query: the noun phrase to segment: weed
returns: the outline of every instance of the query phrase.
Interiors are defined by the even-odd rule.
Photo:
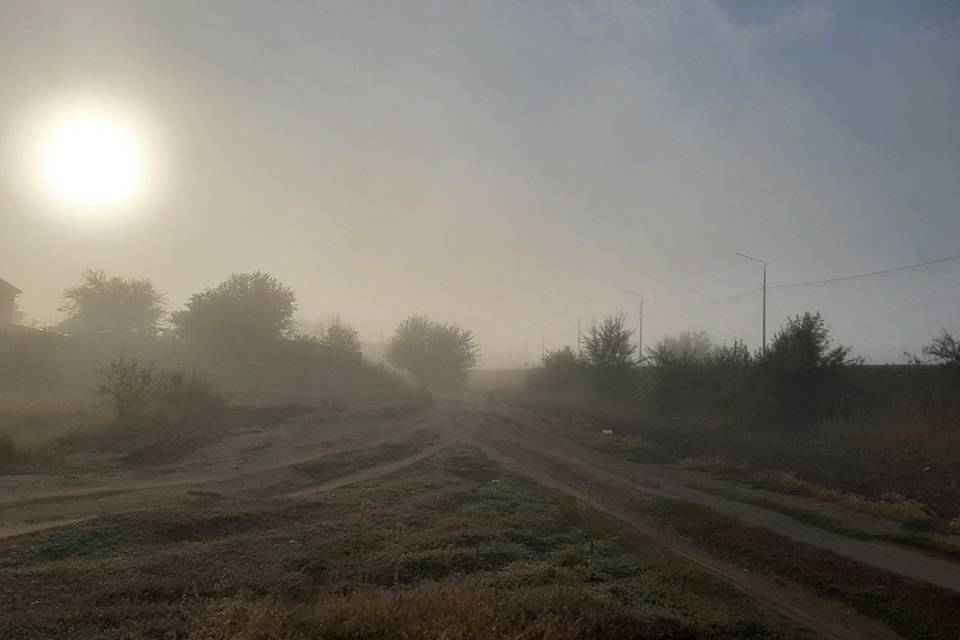
[[[767,470],[758,470],[746,465],[719,458],[686,460],[680,464],[684,468],[707,471],[723,478],[745,483],[761,488],[776,492],[812,497],[821,500],[834,503],[847,509],[901,522],[927,520],[931,519],[926,507],[919,502],[895,493],[886,493],[877,501],[864,496],[825,487],[805,480],[795,473],[787,471]]]

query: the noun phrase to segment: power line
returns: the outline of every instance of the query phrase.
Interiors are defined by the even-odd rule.
[[[944,262],[960,259],[960,253],[928,261],[891,268],[862,273],[817,280],[774,285],[768,285],[767,289],[783,289],[817,285],[886,274],[924,267]],[[761,291],[763,287],[760,287],[708,302],[690,305],[659,311],[659,315],[699,309],[734,301]],[[639,295],[632,291],[621,288],[621,292]]]
[[[771,289],[779,289],[826,284],[841,281],[873,276],[886,274],[896,272],[923,267],[948,261],[960,259],[960,254],[958,254],[937,259],[919,263],[897,267],[875,271],[857,274],[836,277],[819,280],[776,285],[772,285],[767,288]]]
[[[670,309],[658,312],[664,314],[699,309],[737,300],[750,295],[761,291],[763,287],[759,287],[730,296],[703,303]]]

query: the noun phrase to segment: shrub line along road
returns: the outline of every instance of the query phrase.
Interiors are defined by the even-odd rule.
[[[789,539],[907,578],[960,593],[960,564],[895,545],[851,538],[807,525],[781,513],[703,491],[683,482],[685,475],[674,470],[628,462],[576,444],[561,437],[548,420],[527,410],[493,405],[471,398],[454,398],[441,400],[436,408],[412,416],[354,421],[304,415],[267,430],[246,430],[228,434],[224,440],[192,453],[182,464],[139,471],[65,478],[41,475],[0,477],[0,539],[104,515],[151,509],[188,506],[200,500],[280,496],[307,499],[313,494],[395,473],[457,443],[475,446],[511,472],[526,476],[552,490],[559,491],[623,521],[647,537],[736,588],[753,596],[785,617],[823,637],[840,639],[900,637],[882,624],[852,612],[845,606],[778,578],[770,578],[713,556],[681,536],[655,525],[631,508],[637,499],[663,498],[696,504],[754,527],[767,529]],[[318,484],[293,466],[330,455],[410,437],[426,428],[434,438],[413,455],[371,466]]]

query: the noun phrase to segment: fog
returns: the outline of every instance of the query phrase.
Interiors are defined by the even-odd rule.
[[[636,319],[637,303],[622,287],[645,295],[644,342],[687,329],[703,329],[719,341],[741,337],[756,348],[760,338],[760,295],[718,304],[704,304],[760,287],[760,266],[734,255],[741,251],[768,260],[770,285],[834,277],[925,261],[958,253],[960,184],[960,11],[948,3],[626,3],[391,3],[119,2],[6,2],[0,5],[0,117],[5,175],[0,200],[0,276],[24,290],[18,301],[28,316],[53,324],[62,293],[87,266],[130,277],[151,277],[175,310],[194,292],[238,271],[266,270],[296,291],[304,320],[338,314],[358,328],[365,342],[378,342],[413,312],[470,327],[483,345],[482,367],[515,366],[538,361],[541,349],[576,343],[578,326],[621,310]],[[163,149],[162,189],[114,216],[71,220],[28,197],[18,180],[16,138],[31,114],[47,102],[78,94],[103,96],[143,113]],[[819,308],[839,341],[871,361],[897,360],[942,328],[958,331],[957,261],[831,285],[769,291],[769,333],[791,314]]]

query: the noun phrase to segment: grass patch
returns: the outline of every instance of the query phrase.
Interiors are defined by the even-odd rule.
[[[830,553],[789,540],[767,530],[742,524],[733,518],[720,515],[706,508],[677,501],[657,500],[636,504],[635,510],[670,528],[720,557],[767,574],[783,577],[809,588],[823,596],[840,600],[863,614],[883,621],[906,637],[927,640],[945,640],[960,637],[960,619],[955,615],[960,608],[960,595],[924,583],[904,580],[882,571],[872,569]]]
[[[539,638],[800,638],[747,597],[662,550],[614,520],[580,509],[573,500],[544,491],[534,483],[508,474],[472,449],[440,453],[396,475],[344,487],[306,500],[270,499],[242,512],[208,511],[193,520],[182,512],[136,514],[111,524],[121,527],[120,538],[102,536],[103,549],[68,563],[49,562],[50,554],[0,574],[0,593],[5,597],[5,615],[0,618],[0,638],[133,637],[182,637],[197,640],[271,638]]]
[[[320,482],[347,475],[363,469],[404,459],[417,454],[431,443],[431,434],[426,431],[421,431],[411,438],[400,441],[387,441],[370,448],[329,455],[315,460],[295,465],[294,468],[303,473],[308,474]]]
[[[64,560],[85,557],[100,557],[111,554],[131,545],[133,541],[124,528],[114,522],[106,521],[95,521],[57,529],[41,534],[32,542],[23,544],[6,551],[0,558],[0,569],[13,569]]]

